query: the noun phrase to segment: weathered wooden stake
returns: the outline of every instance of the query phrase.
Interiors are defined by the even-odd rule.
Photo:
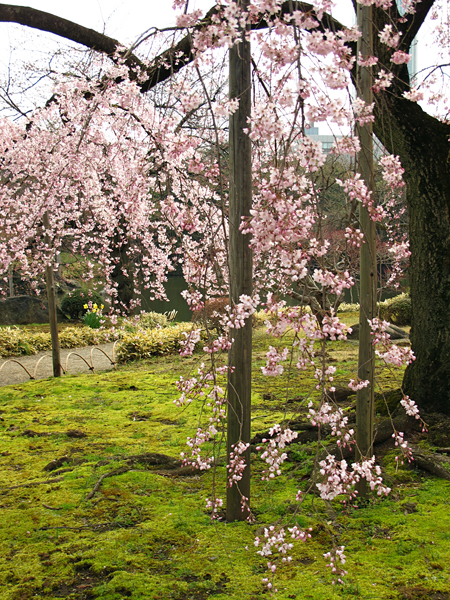
[[[239,229],[242,216],[249,216],[252,202],[252,185],[251,140],[242,130],[248,126],[248,118],[251,113],[251,69],[250,42],[245,39],[242,31],[242,40],[231,48],[229,60],[229,99],[239,98],[239,108],[229,119],[230,180],[229,201],[229,218],[230,240],[229,256],[230,266],[230,299],[232,305],[237,304],[241,295],[252,295],[252,253],[249,247],[249,235],[242,235]],[[252,322],[249,318],[244,328],[232,330],[230,334],[234,341],[229,356],[229,364],[235,371],[228,376],[227,449],[228,459],[233,449],[233,445],[240,441],[250,444],[251,388],[252,331]],[[226,516],[228,521],[245,520],[248,515],[248,510],[242,510],[241,501],[243,495],[250,502],[250,453],[248,449],[242,456],[247,464],[240,483],[227,488]],[[245,10],[249,4],[249,0],[235,0],[240,8]]]
[[[52,349],[53,373],[54,377],[61,377],[61,365],[60,346],[57,321],[56,298],[54,282],[53,267],[51,264],[46,264],[45,272],[46,274],[46,288],[49,313],[50,333],[51,331]],[[50,230],[50,225],[48,211],[46,211],[43,216],[43,225],[46,231]],[[49,248],[51,247],[51,239],[47,232],[44,237],[46,246]]]
[[[361,229],[364,234],[364,242],[361,246],[360,257],[360,326],[358,372],[359,379],[371,381],[369,386],[357,392],[356,439],[357,445],[356,456],[357,460],[371,458],[373,453],[374,390],[374,372],[375,358],[371,332],[368,319],[373,319],[376,315],[377,264],[376,259],[375,226],[369,215],[367,208],[360,206],[360,223]],[[373,159],[373,134],[372,123],[367,123],[357,128],[361,147],[358,158],[359,162],[359,170],[369,191],[374,191]],[[358,27],[362,34],[358,41],[357,54],[361,53],[362,57],[373,56],[373,38],[372,7],[358,4],[357,11]],[[358,67],[357,82],[357,90],[358,96],[367,104],[373,103],[373,79],[370,67]],[[357,488],[360,497],[366,497],[368,493],[368,488],[366,480],[361,480]]]

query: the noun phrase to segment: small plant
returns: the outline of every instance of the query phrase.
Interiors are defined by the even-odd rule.
[[[61,301],[61,309],[64,314],[67,315],[72,319],[78,319],[83,316],[86,311],[85,306],[89,301],[98,305],[101,305],[103,300],[99,293],[93,290],[79,289],[67,294]]]
[[[90,300],[87,304],[83,305],[83,308],[87,310],[83,318],[83,321],[85,325],[93,329],[99,329],[104,322],[102,318],[102,311],[105,305],[101,304],[100,309],[96,303],[92,304]]]

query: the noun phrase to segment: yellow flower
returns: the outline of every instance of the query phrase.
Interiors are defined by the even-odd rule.
[[[95,302],[93,305],[93,309],[97,310],[98,308],[97,304]]]
[[[104,306],[102,303],[101,308],[103,311]]]
[[[88,305],[86,303],[83,307],[84,309],[88,309]]]

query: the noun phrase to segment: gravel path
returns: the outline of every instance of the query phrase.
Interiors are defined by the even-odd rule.
[[[12,357],[5,359],[0,358],[0,387],[10,385],[22,383],[30,380],[30,377],[23,367],[36,379],[43,379],[53,376],[53,372],[51,351],[44,351],[32,356],[24,356]],[[89,365],[93,365],[95,371],[101,371],[113,369],[111,362],[113,358],[113,343],[108,343],[87,347],[61,350],[61,360],[63,368],[70,374],[77,373],[85,373],[90,372]]]

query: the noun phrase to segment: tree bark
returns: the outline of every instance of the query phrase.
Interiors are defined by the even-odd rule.
[[[417,358],[406,370],[402,388],[418,405],[422,412],[450,414],[450,185],[450,126],[429,115],[416,103],[403,98],[402,94],[409,89],[409,76],[406,64],[396,67],[393,86],[376,97],[374,132],[388,151],[399,156],[405,172],[406,192],[409,220],[409,235],[411,258],[409,274],[412,306],[412,326],[410,336],[412,348]],[[406,33],[400,43],[400,48],[407,51],[417,31],[433,4],[433,0],[423,0],[417,7],[421,12],[410,17],[411,26],[409,31],[407,24],[401,26]],[[391,50],[386,48],[375,35],[374,52],[382,64],[389,64]],[[382,11],[374,9],[375,29],[382,30],[386,21]]]
[[[46,275],[46,286],[48,306],[52,347],[53,377],[60,377],[62,372],[61,365],[60,346],[57,319],[56,298],[53,271],[53,264],[47,264],[45,269]],[[43,216],[43,225],[46,230],[49,230],[50,226],[48,212],[46,211]],[[45,232],[45,242],[49,250],[51,247],[51,242],[49,234]]]
[[[368,321],[375,317],[376,301],[376,254],[375,225],[366,206],[360,206],[360,228],[364,234],[364,241],[360,249],[360,297],[358,379],[370,382],[368,386],[357,391],[356,416],[356,457],[359,462],[373,457],[374,385],[375,358],[370,325]],[[374,194],[373,149],[373,137],[372,122],[357,126],[357,132],[361,147],[358,157],[358,167],[368,191]],[[358,42],[358,53],[365,57],[373,56],[373,39],[372,6],[358,5],[357,13],[358,19],[358,26],[362,34]],[[373,100],[373,80],[371,69],[366,67],[358,67],[357,78],[357,95],[369,106]],[[363,498],[367,497],[369,490],[366,479],[361,479],[357,485],[358,494]]]
[[[403,385],[404,390],[418,405],[422,411],[450,414],[450,189],[449,146],[450,127],[429,116],[416,104],[403,99],[393,97],[386,100],[389,113],[383,120],[384,125],[388,124],[391,135],[386,135],[383,128],[376,126],[377,135],[390,152],[398,154],[405,169],[404,177],[407,184],[407,199],[409,218],[409,234],[411,255],[410,280],[412,311],[411,344],[417,359],[406,369]]]
[[[238,304],[241,294],[252,296],[252,252],[249,246],[251,236],[242,234],[239,229],[243,216],[249,217],[252,203],[252,185],[251,142],[249,136],[243,131],[248,125],[248,118],[251,114],[251,70],[250,41],[243,39],[229,50],[229,91],[230,99],[239,98],[239,109],[230,116],[229,124],[230,174],[229,209],[230,246],[229,250],[230,272],[230,299],[232,307]],[[229,354],[229,365],[232,369],[228,376],[227,447],[228,462],[236,444],[240,442],[250,445],[251,399],[252,319],[248,318],[243,328],[231,329],[230,334],[234,341]],[[227,503],[226,512],[228,521],[243,520],[247,518],[250,498],[250,447],[241,455],[246,465],[240,481],[227,486]],[[237,4],[245,11],[250,0],[237,0]]]

